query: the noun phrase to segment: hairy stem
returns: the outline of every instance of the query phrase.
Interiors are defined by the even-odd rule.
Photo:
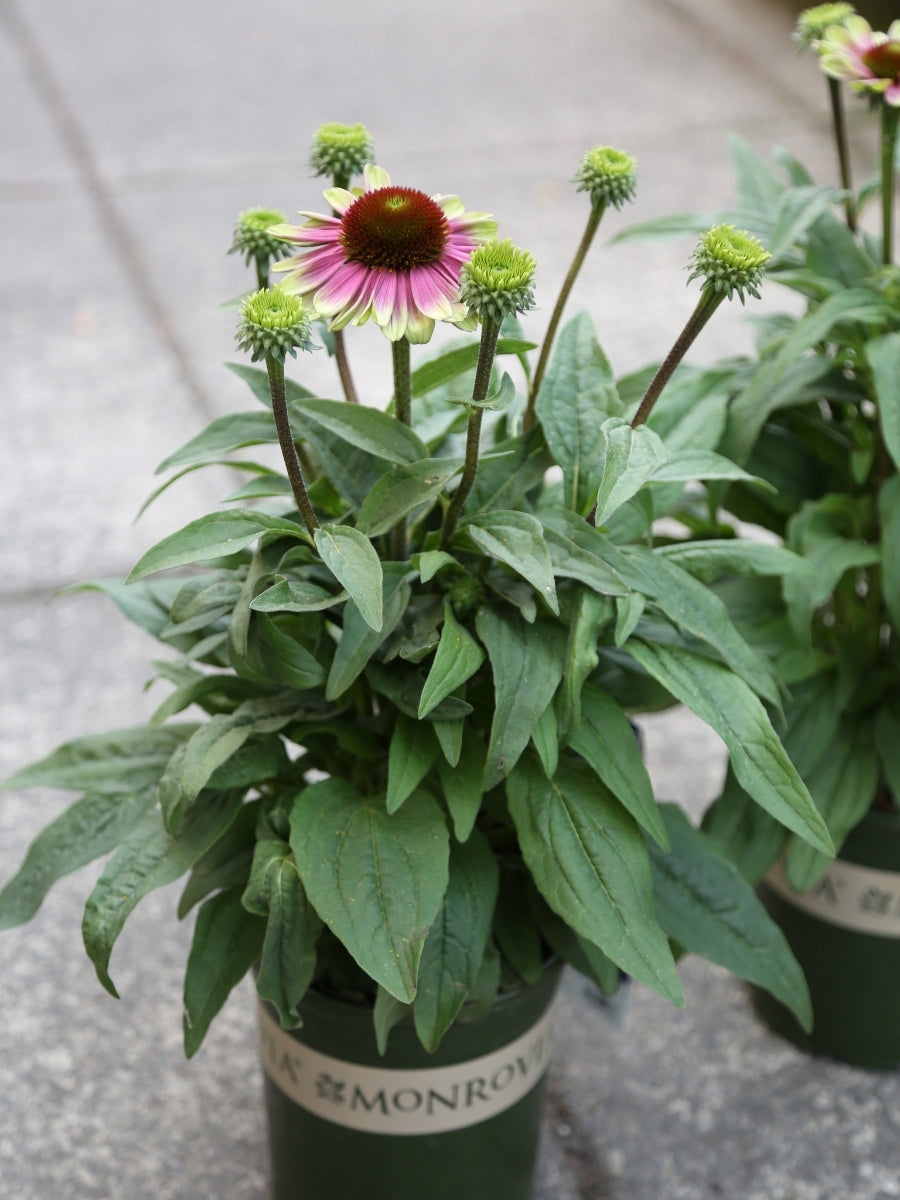
[[[411,426],[411,388],[410,343],[405,337],[392,342],[393,374],[395,417],[407,426]],[[392,556],[397,561],[405,561],[407,549],[407,522],[405,517],[397,521],[392,530]]]
[[[663,363],[659,367],[650,384],[631,423],[633,429],[646,422],[657,400],[677,367],[696,338],[724,297],[724,292],[716,292],[707,286],[702,292],[696,307]]]
[[[893,261],[893,221],[895,172],[894,167],[894,157],[898,126],[900,119],[900,109],[883,101],[882,107],[881,152],[882,227],[883,231],[882,252],[882,261],[884,265],[891,265]]]
[[[499,323],[488,319],[483,319],[480,349],[472,395],[473,405],[469,410],[464,470],[460,483],[453,495],[444,520],[440,543],[441,549],[446,549],[454,532],[464,505],[474,483],[478,465],[481,429],[484,411],[479,405],[487,398],[492,370],[500,329]]]
[[[842,85],[839,80],[828,77],[828,83],[834,136],[837,153],[841,184],[842,189],[848,193],[844,201],[847,225],[850,230],[855,230],[857,222],[856,206],[853,193],[852,174]]]
[[[296,503],[309,533],[313,534],[319,524],[308,496],[300,462],[290,426],[285,392],[283,363],[270,354],[265,359],[269,382],[273,412],[281,451]]]
[[[526,432],[532,427],[534,418],[534,407],[549,359],[550,353],[563,312],[572,288],[584,262],[605,210],[605,204],[592,205],[584,233],[562,285],[550,320],[533,378],[523,423],[523,427]]]

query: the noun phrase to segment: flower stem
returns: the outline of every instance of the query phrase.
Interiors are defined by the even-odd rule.
[[[406,337],[391,342],[392,347],[394,398],[394,410],[396,418],[407,426],[411,426],[411,388],[410,343]],[[407,552],[407,522],[405,517],[398,520],[392,531],[392,555],[395,561],[405,561]]]
[[[440,543],[441,549],[446,549],[454,532],[464,505],[474,483],[478,464],[481,431],[484,409],[478,405],[487,398],[500,329],[499,323],[486,318],[483,320],[480,349],[473,389],[472,400],[477,403],[469,408],[464,469],[460,483],[453,495],[444,520]]]
[[[883,230],[882,253],[882,265],[891,265],[893,261],[893,228],[894,182],[895,177],[894,162],[895,145],[897,138],[898,122],[900,122],[900,109],[883,101],[882,107],[881,153],[882,226]]]
[[[308,496],[297,451],[290,426],[285,392],[283,363],[270,354],[265,359],[269,382],[273,412],[281,451],[296,503],[310,534],[320,527]]]
[[[598,228],[606,206],[604,203],[592,205],[585,230],[570,267],[561,287],[541,350],[530,390],[528,403],[523,422],[523,429],[527,432],[532,426],[534,418],[534,406],[546,369],[550,353],[561,318],[571,290],[584,262]]]
[[[267,289],[269,285],[268,268],[262,264],[265,261],[258,257],[254,257],[258,288],[261,291]]]
[[[351,373],[345,345],[343,330],[338,330],[333,333],[335,346],[335,359],[342,387],[346,400],[351,403],[358,403],[358,398]]]
[[[852,174],[842,85],[839,80],[829,77],[828,84],[831,104],[833,128],[842,189],[847,193],[844,203],[848,228],[852,231],[856,229],[857,219],[855,199],[853,193]]]
[[[668,355],[655,374],[631,423],[633,429],[646,422],[658,398],[675,370],[702,329],[725,296],[725,292],[717,292],[710,286],[702,291],[697,305]]]

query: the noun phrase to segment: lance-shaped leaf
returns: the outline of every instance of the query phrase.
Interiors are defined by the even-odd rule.
[[[395,812],[414,791],[427,773],[439,752],[439,746],[432,734],[430,722],[414,720],[400,713],[397,719],[389,750],[386,807],[389,814]]]
[[[440,912],[426,939],[419,972],[419,984],[413,1007],[416,1031],[426,1049],[433,1052],[476,985],[490,933],[499,884],[499,868],[493,851],[482,834],[474,833],[464,845],[455,844],[450,853],[448,885]]]
[[[381,476],[360,506],[357,518],[357,527],[371,538],[387,532],[399,520],[421,506],[435,501],[448,483],[463,467],[459,459],[444,458],[426,459],[417,462],[401,465]]]
[[[257,993],[276,1007],[283,1028],[295,1028],[301,1024],[297,1009],[314,975],[316,963],[316,942],[322,928],[322,922],[311,906],[301,883],[289,844],[277,838],[264,838],[256,843],[249,882],[241,900],[246,910],[267,918],[257,981]]]
[[[681,450],[672,451],[669,458],[655,469],[650,477],[653,483],[682,482],[710,480],[740,481],[754,483],[770,491],[774,491],[773,486],[759,477],[749,473],[725,457],[711,450],[693,448]]]
[[[198,728],[195,723],[178,723],[159,728],[137,727],[84,737],[63,744],[46,757],[20,770],[0,784],[5,790],[38,786],[120,795],[126,792],[136,792],[157,784],[173,753]]]
[[[305,580],[301,581],[282,579],[256,596],[250,603],[250,607],[253,611],[264,612],[302,612],[323,611],[346,600],[348,593],[343,588],[335,594],[317,584]]]
[[[156,474],[178,467],[207,462],[217,459],[221,454],[251,445],[278,442],[278,437],[272,414],[268,412],[251,411],[227,414],[214,420],[201,432],[165,459],[156,469]]]
[[[811,1000],[803,973],[780,929],[772,921],[750,885],[705,835],[692,827],[677,805],[667,804],[660,806],[671,843],[670,854],[650,845],[656,915],[665,932],[681,946],[764,988],[792,1010],[805,1029],[812,1028]]]
[[[582,695],[582,720],[571,741],[571,747],[587,761],[600,779],[639,823],[664,849],[668,849],[668,840],[653,791],[652,783],[644,765],[635,731],[623,710],[613,698],[599,688],[587,684]]]
[[[189,1059],[198,1050],[215,1015],[219,1012],[228,996],[259,956],[266,923],[250,913],[241,905],[241,893],[237,888],[217,893],[199,909],[185,975],[183,1031],[185,1054]]]
[[[523,857],[544,899],[571,929],[596,945],[624,970],[675,1003],[683,1005],[683,995],[668,943],[656,920],[653,908],[651,871],[646,845],[637,824],[595,777],[588,765],[564,758],[555,780],[547,780],[539,766],[524,759],[507,781],[507,794]]]
[[[624,648],[674,696],[694,712],[722,738],[729,750],[731,767],[743,788],[765,809],[817,849],[832,856],[834,849],[827,828],[806,787],[784,750],[761,703],[745,682],[722,665],[679,647],[645,644],[631,639]]]
[[[423,364],[412,373],[412,397],[419,397],[439,387],[457,376],[475,368],[479,354],[479,347],[477,343],[472,343],[454,348]],[[498,342],[496,352],[498,356],[506,354],[522,355],[535,348],[535,344],[521,339],[501,338]]]
[[[516,614],[504,613],[483,607],[476,617],[477,632],[488,652],[494,680],[495,708],[485,769],[484,790],[490,790],[506,777],[527,745],[538,722],[551,701],[564,672],[566,659],[566,640],[564,630],[557,624],[540,620],[529,626]]]
[[[128,576],[129,583],[156,572],[234,554],[254,541],[263,533],[270,532],[308,542],[307,530],[293,521],[272,517],[254,510],[209,513],[165,538],[145,553]]]
[[[559,612],[552,565],[540,522],[530,514],[508,510],[495,510],[479,513],[463,526],[463,530],[477,547],[509,566],[531,584],[555,614]]]
[[[342,632],[329,673],[326,689],[326,699],[333,700],[341,696],[352,684],[363,670],[376,650],[393,631],[406,610],[411,592],[409,584],[404,577],[389,573],[384,579],[383,608],[383,622],[380,630],[375,630],[364,618],[355,603],[349,601],[344,609]]]
[[[611,600],[582,589],[575,600],[574,611],[569,621],[568,640],[564,680],[557,702],[558,718],[562,739],[565,743],[581,722],[581,692],[585,681],[598,664],[597,645],[600,633],[611,620],[613,611]]]
[[[868,341],[865,352],[872,374],[878,411],[878,418],[885,446],[895,466],[900,467],[900,332],[893,332]]]
[[[27,921],[35,914],[52,885],[63,876],[114,850],[156,800],[154,788],[131,794],[87,794],[79,799],[42,830],[32,843],[19,870],[0,892],[0,931]]]
[[[607,417],[621,416],[623,408],[609,363],[597,340],[589,314],[580,313],[564,326],[538,396],[536,411],[554,459],[563,470],[566,506],[581,513],[590,502],[591,482],[595,482],[605,442],[602,427]]]
[[[365,621],[376,631],[381,631],[383,622],[383,574],[381,562],[376,551],[366,536],[358,530],[343,524],[318,528],[314,536],[317,549],[325,563],[356,604]]]
[[[444,747],[444,756],[435,761],[444,797],[453,822],[454,834],[458,842],[465,842],[471,834],[481,805],[486,752],[482,741],[461,721],[457,723],[460,728],[458,749],[454,744],[455,758],[447,753]],[[442,726],[449,723],[434,722],[433,727],[440,741]]]
[[[442,812],[435,801],[419,791],[409,798],[399,811],[389,816],[380,801],[360,796],[348,782],[333,777],[307,787],[294,801],[291,817],[291,844],[303,886],[314,908],[365,972],[404,1004],[413,1001],[424,940],[440,909],[448,881],[449,838]]]
[[[595,525],[601,526],[646,483],[668,459],[668,454],[660,437],[644,424],[634,428],[624,418],[610,418],[603,423],[602,430],[604,441],[599,457],[598,466],[600,477],[596,498]]]
[[[422,718],[471,677],[480,667],[484,659],[484,652],[478,643],[456,619],[449,602],[445,607],[441,638],[420,698],[418,717]]]
[[[878,499],[878,509],[881,528],[881,553],[882,593],[885,605],[895,626],[900,627],[900,475],[894,474],[887,478],[880,488]]]
[[[428,457],[427,447],[409,427],[395,417],[371,407],[324,399],[298,399],[289,406],[295,425],[300,425],[303,420],[310,421],[368,454],[398,464],[415,462]]]
[[[237,794],[213,793],[203,802],[195,806],[185,820],[176,838],[165,831],[160,810],[153,808],[133,827],[107,865],[87,900],[82,926],[85,949],[95,967],[100,983],[114,996],[118,995],[107,970],[112,949],[128,916],[142,899],[152,891],[174,881],[187,872],[224,832],[235,818],[241,806],[240,798]]]

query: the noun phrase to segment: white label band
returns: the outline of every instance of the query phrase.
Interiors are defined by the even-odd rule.
[[[289,1035],[260,1003],[258,1007],[263,1068],[274,1084],[300,1107],[332,1123],[373,1133],[407,1135],[444,1132],[478,1124],[513,1106],[538,1083],[550,1062],[553,1007],[525,1034],[496,1052],[448,1067],[405,1070],[360,1066],[317,1052]]]
[[[765,878],[766,885],[791,905],[825,922],[859,932],[890,938],[900,938],[900,873],[862,866],[839,859],[834,860],[817,883],[807,893],[797,893],[788,882],[784,860],[778,861]]]

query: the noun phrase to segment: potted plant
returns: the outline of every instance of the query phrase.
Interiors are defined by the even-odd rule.
[[[809,562],[815,581],[746,579],[739,589],[727,583],[718,590],[747,639],[770,656],[787,691],[780,728],[787,751],[806,782],[840,852],[834,862],[786,832],[750,802],[732,771],[703,826],[754,882],[786,933],[811,985],[815,1020],[806,1032],[778,1003],[758,995],[759,1006],[771,1023],[803,1046],[872,1068],[900,1067],[900,1026],[896,1019],[900,968],[900,474],[900,278],[895,255],[895,181],[900,94],[900,20],[878,33],[847,4],[824,4],[801,14],[798,39],[817,53],[829,84],[842,188],[819,186],[796,158],[779,149],[775,171],[741,142],[736,145],[739,217],[773,252],[768,274],[803,302],[758,322],[758,358],[733,364],[730,401],[719,450],[774,485],[770,493],[735,481],[717,499],[733,516],[762,529]],[[852,184],[842,90],[847,86],[867,97],[880,127],[880,166],[873,179],[857,190]]]
[[[184,984],[184,1049],[193,1055],[233,985],[255,970],[278,1200],[435,1195],[511,1200],[528,1195],[552,997],[563,961],[612,991],[622,971],[682,1004],[675,957],[694,950],[770,989],[808,1024],[806,985],[781,935],[737,870],[675,807],[657,803],[627,714],[684,700],[722,735],[746,793],[819,852],[830,853],[830,836],[763,708],[779,698],[773,673],[696,574],[688,542],[657,545],[649,534],[655,517],[691,508],[684,493],[708,480],[752,480],[711,448],[719,376],[684,369],[658,398],[693,339],[726,296],[756,294],[767,253],[756,239],[724,224],[705,232],[692,261],[699,305],[673,351],[643,387],[632,377],[620,392],[586,313],[557,332],[569,288],[605,210],[632,197],[634,162],[607,146],[587,153],[576,178],[590,202],[587,228],[532,375],[519,318],[533,307],[533,258],[496,237],[494,220],[449,198],[394,185],[374,159],[364,127],[326,125],[315,138],[313,170],[330,178],[327,207],[294,227],[265,209],[241,214],[233,246],[255,269],[258,289],[241,300],[237,342],[261,366],[234,364],[258,406],[216,420],[163,463],[171,478],[223,459],[247,477],[223,508],[171,534],[142,557],[127,580],[91,582],[172,653],[154,669],[173,689],[146,725],[70,742],[7,780],[4,787],[55,786],[83,793],[38,838],[0,896],[0,928],[31,919],[55,878],[111,853],[84,907],[84,947],[110,993],[110,954],[129,913],[150,890],[186,875],[178,916],[198,910]],[[381,327],[392,355],[394,390],[386,411],[355,382],[344,333],[369,318]],[[335,361],[343,398],[322,400],[285,376],[285,361],[313,347],[314,330]],[[728,569],[780,577],[809,569],[790,551],[733,544]],[[439,320],[478,332],[412,364]],[[269,444],[279,447],[284,469],[236,456],[233,452]]]

